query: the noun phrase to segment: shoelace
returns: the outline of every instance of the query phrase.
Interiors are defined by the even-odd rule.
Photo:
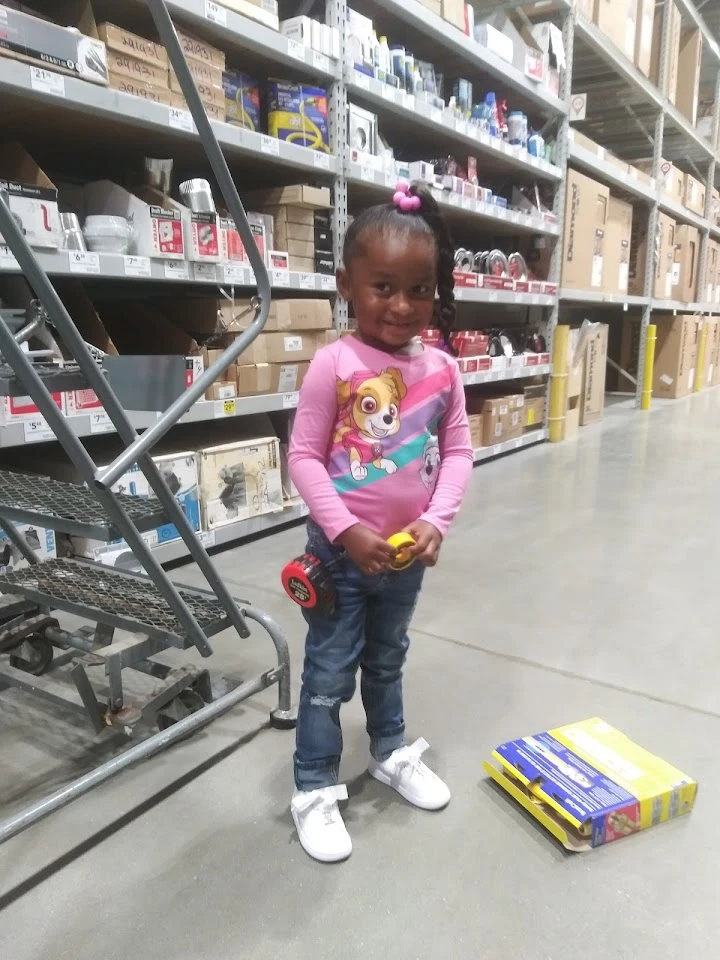
[[[339,813],[336,805],[338,801],[349,799],[346,785],[337,785],[294,796],[291,803],[294,810],[300,813],[306,813],[320,805],[325,825],[332,826],[338,821]]]
[[[428,742],[423,738],[419,738],[415,743],[401,748],[393,754],[393,759],[396,764],[396,768],[398,772],[409,770],[411,776],[417,774],[423,777],[429,771],[425,764],[422,762],[421,757],[429,747]]]

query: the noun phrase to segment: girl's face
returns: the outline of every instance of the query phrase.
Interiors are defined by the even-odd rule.
[[[337,284],[340,294],[353,305],[359,331],[364,340],[391,352],[401,349],[432,322],[437,281],[437,253],[433,240],[427,236],[415,236],[392,231],[378,231],[362,237],[362,243],[352,261],[346,268],[338,271]]]

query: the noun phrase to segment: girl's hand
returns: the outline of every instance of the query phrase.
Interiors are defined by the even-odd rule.
[[[442,541],[442,535],[432,523],[422,520],[418,520],[406,527],[404,531],[410,534],[416,541],[415,545],[409,548],[409,552],[421,563],[427,567],[436,566]]]
[[[336,541],[346,550],[352,560],[361,571],[366,574],[379,574],[388,569],[391,562],[396,557],[396,551],[389,543],[372,530],[363,524],[358,523],[347,529]]]

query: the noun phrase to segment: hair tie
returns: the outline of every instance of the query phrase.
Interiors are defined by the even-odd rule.
[[[420,197],[414,194],[409,193],[409,184],[404,180],[400,180],[397,185],[393,197],[393,203],[403,212],[408,212],[420,210],[422,201]]]

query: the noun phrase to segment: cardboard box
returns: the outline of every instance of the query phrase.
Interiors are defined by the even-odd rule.
[[[57,557],[55,531],[35,527],[29,524],[14,523],[15,530],[22,536],[41,562]],[[9,539],[4,529],[0,528],[0,575],[5,575],[8,571],[23,569],[30,565],[16,546]]]
[[[610,193],[607,187],[570,168],[567,173],[567,182],[565,212],[565,228],[563,240],[562,287],[584,290],[603,290],[605,238]]]
[[[297,184],[256,192],[248,193],[245,198],[250,205],[263,208],[269,206],[294,208],[298,207],[305,210],[326,209],[330,207],[331,203],[330,190],[326,187],[313,187],[306,184]],[[295,222],[308,222],[313,223],[313,217],[309,217]],[[288,214],[292,214],[293,210],[288,210]],[[286,214],[285,219],[291,219]]]
[[[671,28],[670,47],[668,57],[669,66],[666,73],[664,87],[660,92],[674,104],[677,90],[682,26],[682,16],[677,6],[672,0],[668,0],[671,4]],[[659,88],[659,63],[661,43],[663,13],[664,5],[660,4],[656,8],[654,16],[653,36],[649,79]]]
[[[626,295],[628,291],[630,251],[632,231],[633,206],[612,196],[609,199],[607,228],[605,242],[605,261],[603,290],[610,293]]]
[[[710,304],[714,302],[715,298],[716,278],[720,261],[720,247],[716,241],[708,240],[708,249],[705,276],[699,279],[699,285],[698,296],[701,301]]]
[[[698,112],[700,74],[702,63],[702,34],[698,28],[682,29],[680,41],[675,103],[680,112],[695,126]]]
[[[465,33],[465,4],[464,0],[441,0],[441,17],[448,22],[452,24]]]
[[[657,328],[653,390],[653,396],[668,398],[679,398],[689,395],[694,389],[698,350],[702,321],[692,315],[680,315],[670,318],[660,315],[654,315],[651,321]]]
[[[222,6],[255,20],[276,31],[279,29],[278,6],[276,0],[222,0]]]
[[[664,213],[658,212],[658,232],[654,241],[658,254],[651,295],[654,299],[670,299],[672,295],[672,281],[674,262],[674,251],[675,221]],[[647,211],[637,207],[634,212],[632,230],[630,260],[629,294],[635,296],[645,296],[645,274],[648,240],[648,220]]]
[[[286,300],[272,300],[266,324],[263,332],[296,332],[320,330],[328,330],[332,328],[333,320],[332,311],[329,300],[311,299],[290,299]],[[252,321],[252,313],[246,313],[250,306],[250,301],[236,301],[232,304],[218,300],[218,306],[221,311],[223,320],[230,332],[238,332],[247,328]]]
[[[683,196],[682,201],[686,207],[694,212],[704,216],[706,199],[706,189],[705,185],[691,175],[686,173],[684,177]]]
[[[109,76],[109,86],[122,93],[137,97],[150,102],[172,106],[171,93],[167,87],[155,86],[151,84],[122,75],[117,75],[111,72]]]
[[[247,396],[271,394],[287,394],[294,393],[300,390],[309,366],[308,362],[290,364],[242,364],[237,366],[237,396]]]
[[[108,180],[88,184],[78,192],[84,208],[80,216],[91,214],[105,214],[126,217],[133,228],[133,253],[145,257],[179,260],[186,260],[182,211],[175,202],[148,188],[142,188],[137,195]]]
[[[168,57],[165,48],[159,44],[132,33],[119,26],[106,22],[98,26],[98,36],[107,46],[108,50],[136,58],[154,66],[162,67],[166,73],[168,66]]]
[[[524,407],[523,426],[523,433],[528,433],[534,430],[540,429],[544,424],[545,418],[545,397],[526,398]]]
[[[442,16],[442,0],[418,0],[421,4],[433,13],[438,16]]]
[[[225,70],[226,62],[226,58],[224,53],[210,44],[191,35],[183,32],[176,28],[177,35],[186,58],[196,60],[203,64],[221,71]]]
[[[606,369],[609,329],[607,324],[599,324],[597,328],[591,333],[586,346],[583,379],[583,389],[579,412],[579,420],[581,426],[593,424],[601,420],[603,416],[605,395]]]
[[[711,384],[712,386],[716,386],[720,385],[720,320],[715,343],[715,348],[712,361],[713,365]]]
[[[206,62],[191,58],[187,60],[187,65],[194,80],[199,87],[211,87],[220,92],[221,102],[224,98],[224,77],[223,70]],[[176,74],[170,66],[167,72],[167,82],[171,91],[178,93],[183,92]],[[216,97],[213,93],[213,102]]]
[[[651,68],[655,4],[655,0],[638,0],[638,5],[634,59],[634,63],[645,76],[649,77]]]
[[[635,51],[637,8],[637,0],[595,0],[593,12],[593,20],[603,34],[608,38],[633,62]]]
[[[468,416],[468,420],[470,431],[470,439],[472,450],[480,449],[483,445],[483,414],[473,414]]]
[[[58,207],[58,190],[19,142],[12,142],[0,146],[0,188],[7,193],[9,207],[15,218],[19,221],[27,241],[33,247],[39,249],[58,249],[60,241],[60,227]]]
[[[280,463],[279,440],[275,437],[264,437],[224,444],[202,450],[199,454],[199,482],[203,529],[209,532],[232,523],[264,514],[283,511],[283,499]]]
[[[122,52],[109,50],[107,58],[109,74],[118,78],[124,78],[137,83],[149,85],[154,88],[168,90],[168,77],[167,70],[162,64],[149,62]],[[117,84],[109,84],[117,88]]]
[[[482,446],[490,446],[502,442],[508,438],[510,412],[508,399],[504,397],[482,399],[480,408],[482,415]]]
[[[716,318],[705,318],[704,322],[707,330],[705,348],[705,352],[703,360],[703,368],[701,378],[701,390],[713,385],[718,355],[720,348],[720,319]]]
[[[313,331],[300,333],[287,333],[277,332],[261,334],[242,355],[242,361],[246,364],[272,363],[293,364],[311,360],[315,353],[333,339],[329,335],[335,331]]]
[[[603,720],[593,718],[584,721],[502,744],[492,754],[492,762],[485,762],[484,768],[494,781],[547,829],[568,851],[583,852],[691,812],[697,793],[697,783],[669,764],[638,746]]]
[[[688,302],[696,302],[698,289],[698,276],[701,236],[697,228],[687,225],[677,225],[675,233],[675,248],[672,283],[672,299]]]
[[[215,382],[205,393],[205,401],[227,400],[235,398],[238,396],[236,381],[223,380]],[[228,371],[236,371],[235,364]]]
[[[524,394],[513,394],[504,398],[508,404],[507,432],[505,438],[506,440],[516,439],[522,436],[524,428]]]

